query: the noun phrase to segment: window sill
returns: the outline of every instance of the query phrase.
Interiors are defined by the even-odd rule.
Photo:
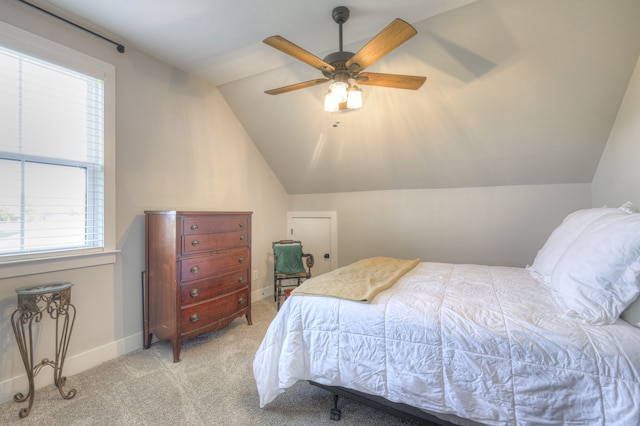
[[[111,264],[115,264],[118,250],[79,254],[64,256],[18,260],[0,262],[0,279],[4,279],[66,270],[83,268]]]

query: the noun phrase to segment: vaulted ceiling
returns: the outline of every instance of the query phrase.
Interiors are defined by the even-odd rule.
[[[257,2],[253,0],[47,0],[33,3],[60,8],[114,34],[131,46],[210,81],[219,89],[289,194],[399,189],[591,182],[640,51],[640,0],[339,0],[274,0]],[[366,70],[376,72],[427,76],[427,82],[417,91],[364,86],[365,106],[360,110],[336,114],[322,111],[322,98],[328,87],[322,85],[274,96],[264,94],[265,90],[322,77],[319,71],[261,43],[265,37],[278,34],[321,58],[338,50],[338,27],[330,15],[333,7],[346,5],[352,13],[344,27],[344,50],[356,52],[396,17],[411,23],[419,33]]]

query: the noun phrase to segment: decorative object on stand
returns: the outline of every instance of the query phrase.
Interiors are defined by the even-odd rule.
[[[323,60],[278,35],[266,38],[263,42],[321,71],[325,77],[265,91],[268,94],[275,95],[330,82],[329,90],[324,97],[324,110],[331,112],[348,109],[358,109],[362,107],[363,97],[363,92],[356,84],[416,90],[422,86],[427,77],[405,75],[362,72],[371,65],[415,35],[417,31],[409,23],[397,18],[356,53],[343,51],[343,44],[342,25],[349,19],[349,9],[340,5],[333,10],[332,17],[339,26],[339,51],[329,54]]]
[[[66,377],[62,376],[62,372],[71,334],[75,320],[76,312],[75,307],[70,303],[72,283],[66,282],[64,283],[54,283],[16,289],[18,297],[18,309],[12,314],[11,321],[21,357],[23,361],[29,382],[29,390],[27,394],[18,393],[14,395],[14,401],[21,402],[28,400],[28,406],[19,410],[19,416],[23,418],[29,415],[33,403],[35,390],[34,385],[34,378],[44,366],[51,366],[54,370],[54,383],[63,399],[72,399],[77,393],[75,388],[65,393],[63,387],[66,382]],[[56,321],[55,329],[56,333],[55,340],[56,344],[54,362],[46,358],[34,366],[34,354],[33,323],[40,323],[45,312]]]

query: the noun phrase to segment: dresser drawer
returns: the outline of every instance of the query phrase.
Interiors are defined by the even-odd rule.
[[[249,228],[249,218],[245,216],[221,216],[206,217],[186,216],[182,217],[182,235],[204,234],[213,233],[221,233],[246,230]]]
[[[181,335],[200,328],[205,327],[216,322],[232,315],[248,307],[248,288],[243,290],[205,302],[185,307],[181,310]]]
[[[188,255],[200,252],[207,251],[226,249],[243,246],[247,246],[249,242],[247,231],[235,231],[237,232],[232,232],[212,234],[196,234],[184,236],[182,240],[183,241],[182,254],[184,255]]]
[[[183,282],[198,280],[213,276],[222,275],[231,272],[248,268],[250,261],[250,251],[248,247],[242,247],[224,251],[212,253],[208,255],[184,259],[180,263],[180,281]]]
[[[248,284],[248,270],[245,269],[212,279],[203,281],[196,281],[181,285],[181,305],[187,305],[200,302],[245,288]]]

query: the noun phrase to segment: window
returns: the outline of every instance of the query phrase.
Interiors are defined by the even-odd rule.
[[[112,250],[114,219],[105,219],[107,214],[113,214],[113,197],[105,194],[113,191],[113,166],[106,168],[105,153],[113,159],[113,132],[111,128],[110,105],[114,106],[113,67],[8,25],[0,27],[0,262],[4,259],[26,259]],[[17,40],[24,40],[27,33],[31,43],[11,43]],[[15,36],[3,39],[3,31]],[[23,33],[20,38],[15,37],[17,32]]]

